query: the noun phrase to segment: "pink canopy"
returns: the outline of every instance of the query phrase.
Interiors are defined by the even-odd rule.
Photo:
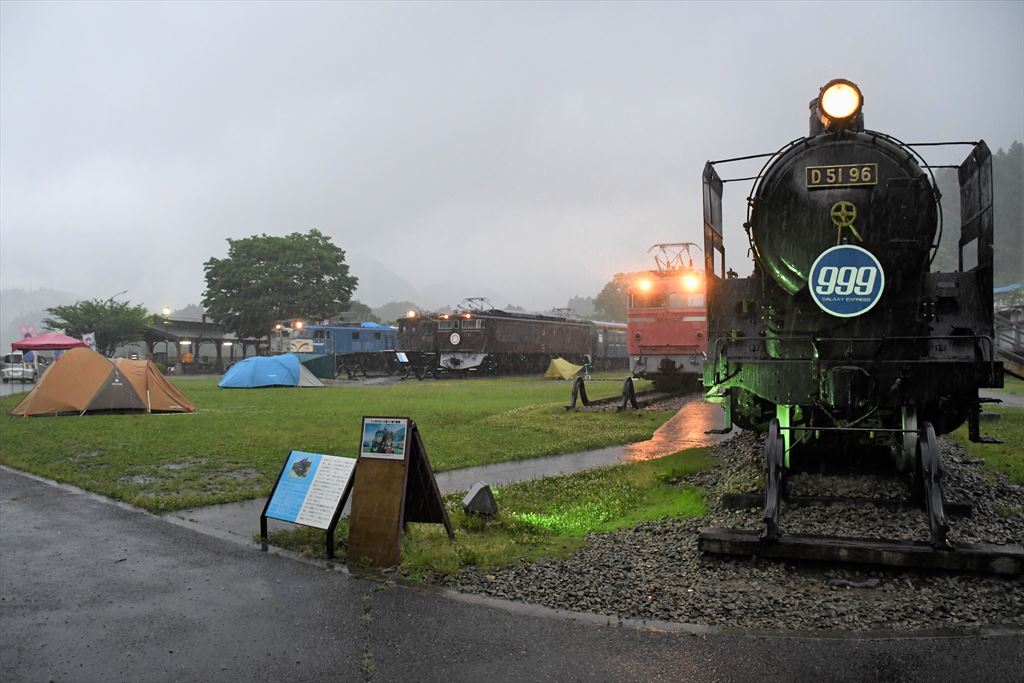
[[[48,332],[33,337],[16,342],[12,344],[12,349],[17,350],[49,350],[68,349],[78,347],[88,347],[86,343],[78,339],[73,338],[57,332]]]

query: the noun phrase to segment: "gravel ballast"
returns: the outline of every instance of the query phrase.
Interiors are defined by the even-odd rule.
[[[699,528],[714,526],[758,529],[761,509],[733,511],[720,508],[721,493],[750,491],[749,482],[760,482],[761,444],[755,435],[744,432],[714,449],[722,465],[682,482],[706,490],[709,515],[700,519],[675,519],[646,523],[629,530],[589,536],[589,547],[568,558],[484,572],[470,569],[444,579],[445,584],[457,590],[576,612],[591,612],[615,618],[645,619],[730,628],[813,631],[877,632],[1024,627],[1024,579],[961,574],[831,566],[810,566],[766,560],[702,557],[696,548]],[[967,458],[959,446],[941,439],[947,499],[974,503],[972,516],[949,519],[951,542],[1020,543],[1024,537],[1024,490]],[[783,505],[780,521],[782,532],[928,541],[927,517],[920,509],[896,512],[869,505]],[[789,479],[792,494],[871,497],[906,497],[906,486],[899,481],[877,477],[840,477],[800,474]]]

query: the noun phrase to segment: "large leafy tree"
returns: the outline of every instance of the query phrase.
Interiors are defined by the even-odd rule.
[[[228,239],[229,249],[225,259],[210,258],[204,265],[207,285],[202,303],[210,316],[242,337],[259,337],[267,335],[276,321],[299,318],[307,320],[329,318],[346,310],[358,280],[349,274],[344,251],[315,228],[305,234],[293,233],[284,237],[262,235],[239,239]]]
[[[46,309],[50,316],[42,321],[47,330],[62,330],[69,336],[80,338],[87,333],[95,332],[97,350],[107,356],[112,356],[117,346],[124,342],[136,341],[143,338],[145,329],[151,318],[143,306],[131,304],[127,302],[118,302],[111,299],[103,300],[96,299]]]
[[[611,280],[603,287],[601,291],[593,300],[594,311],[593,315],[596,319],[613,322],[626,322],[628,291],[630,277],[628,273],[616,273]]]

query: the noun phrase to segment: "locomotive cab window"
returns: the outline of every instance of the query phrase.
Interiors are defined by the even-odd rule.
[[[630,302],[630,307],[635,308],[657,308],[664,307],[666,303],[666,297],[659,293],[639,293],[631,295]]]
[[[359,332],[352,332],[352,339],[354,340],[358,340],[359,338]]]

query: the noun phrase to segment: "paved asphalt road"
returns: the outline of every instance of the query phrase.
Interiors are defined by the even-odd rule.
[[[669,680],[673,681],[792,680],[1017,680],[1024,667],[1024,634],[971,637],[867,639],[684,634],[582,622],[523,609],[513,610],[453,598],[441,593],[379,584],[197,532],[87,494],[0,469],[0,679],[7,683],[23,681],[458,681]]]

